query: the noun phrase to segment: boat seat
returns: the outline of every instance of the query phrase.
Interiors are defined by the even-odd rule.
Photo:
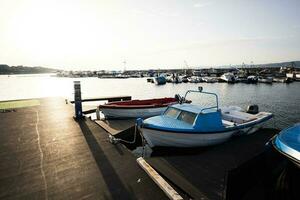
[[[232,122],[239,123],[239,124],[255,120],[258,118],[256,117],[258,116],[247,113],[239,111],[229,111],[231,112],[226,112],[222,113],[222,119],[227,121]]]

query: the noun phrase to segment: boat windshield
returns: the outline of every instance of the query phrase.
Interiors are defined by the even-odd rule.
[[[182,111],[178,117],[177,119],[185,122],[189,124],[193,125],[194,122],[197,115],[194,113],[189,112],[185,111]]]
[[[170,107],[165,111],[164,115],[165,115],[174,119],[175,119],[186,122],[187,123],[193,125],[194,122],[197,115],[198,114],[186,111],[181,110],[174,108]]]
[[[176,119],[180,111],[180,110],[170,107],[165,111],[164,115],[165,115],[172,118]]]

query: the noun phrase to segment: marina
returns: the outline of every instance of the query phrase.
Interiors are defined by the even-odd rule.
[[[99,1],[5,0],[0,2],[0,71],[0,200],[78,200],[232,200],[300,200],[300,194],[300,53],[300,1],[291,0],[281,1],[251,1],[239,0],[219,1],[203,0],[181,1],[149,1],[127,0]]]
[[[143,130],[139,134],[135,119],[106,119],[101,115],[96,113],[101,111],[97,108],[86,116],[84,116],[84,110],[79,112],[86,104],[105,100],[109,102],[131,102],[132,95],[86,98],[81,98],[81,86],[77,79],[74,83],[74,100],[67,100],[55,97],[1,102],[0,125],[3,142],[1,146],[1,160],[5,160],[5,165],[1,165],[1,180],[0,198],[83,198],[87,197],[95,199],[194,199],[245,199],[265,196],[268,200],[276,190],[274,183],[268,182],[271,178],[277,180],[281,175],[277,173],[291,164],[287,161],[275,149],[265,145],[281,130],[274,128],[265,128],[258,130],[253,130],[252,134],[236,135],[226,142],[208,147],[202,147],[184,148],[153,146],[151,151],[146,145]],[[246,184],[241,185],[239,182],[246,180]],[[19,126],[12,125],[17,121]],[[151,152],[151,156],[147,155],[147,151]],[[196,92],[202,91],[202,87]],[[291,181],[293,188],[295,183]],[[11,160],[12,154],[15,159]],[[78,102],[83,105],[78,106]]]
[[[87,197],[95,199],[154,199],[169,199],[164,193],[138,165],[135,157],[123,144],[113,144],[108,141],[108,132],[88,118],[73,120],[74,107],[67,103],[61,98],[48,98],[46,99],[36,99],[40,104],[22,108],[18,108],[11,112],[0,113],[1,123],[0,127],[2,140],[1,151],[1,160],[5,161],[5,165],[1,165],[1,198],[83,198]],[[265,161],[265,144],[279,131],[272,129],[263,129],[253,134],[242,137],[237,137],[226,143],[211,148],[182,150],[156,149],[153,157],[145,159],[172,187],[184,199],[240,199],[255,195],[267,195],[262,193],[253,192],[251,188],[258,188],[262,187],[256,179],[261,175],[267,176],[263,172],[271,166],[261,164]],[[247,178],[248,182],[255,185],[239,185],[241,178]],[[272,163],[280,163],[280,158],[271,158]],[[125,132],[121,131],[114,136],[120,137]],[[17,121],[20,126],[12,126]],[[255,173],[255,177],[249,175]],[[132,135],[134,131],[129,131]]]

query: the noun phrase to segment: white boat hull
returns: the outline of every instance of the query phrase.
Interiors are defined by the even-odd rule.
[[[161,114],[165,111],[167,107],[159,107],[157,108],[147,108],[129,109],[124,108],[120,109],[114,108],[115,109],[107,108],[101,108],[102,113],[104,114],[106,118],[146,118],[156,116]]]
[[[242,129],[237,129],[225,132],[215,133],[182,133],[165,131],[143,128],[141,129],[143,136],[148,143],[150,147],[161,146],[184,147],[194,147],[209,146],[219,144],[224,142],[230,139],[233,135],[244,134],[251,134],[261,128],[262,124],[256,124],[256,125]]]

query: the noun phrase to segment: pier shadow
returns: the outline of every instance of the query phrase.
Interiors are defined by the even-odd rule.
[[[107,187],[110,192],[112,199],[136,199],[136,198],[133,193],[128,191],[118,175],[114,169],[111,163],[107,157],[106,157],[104,152],[97,140],[88,126],[85,119],[81,120],[79,120],[78,123],[82,132],[91,151],[98,167],[102,175]]]

